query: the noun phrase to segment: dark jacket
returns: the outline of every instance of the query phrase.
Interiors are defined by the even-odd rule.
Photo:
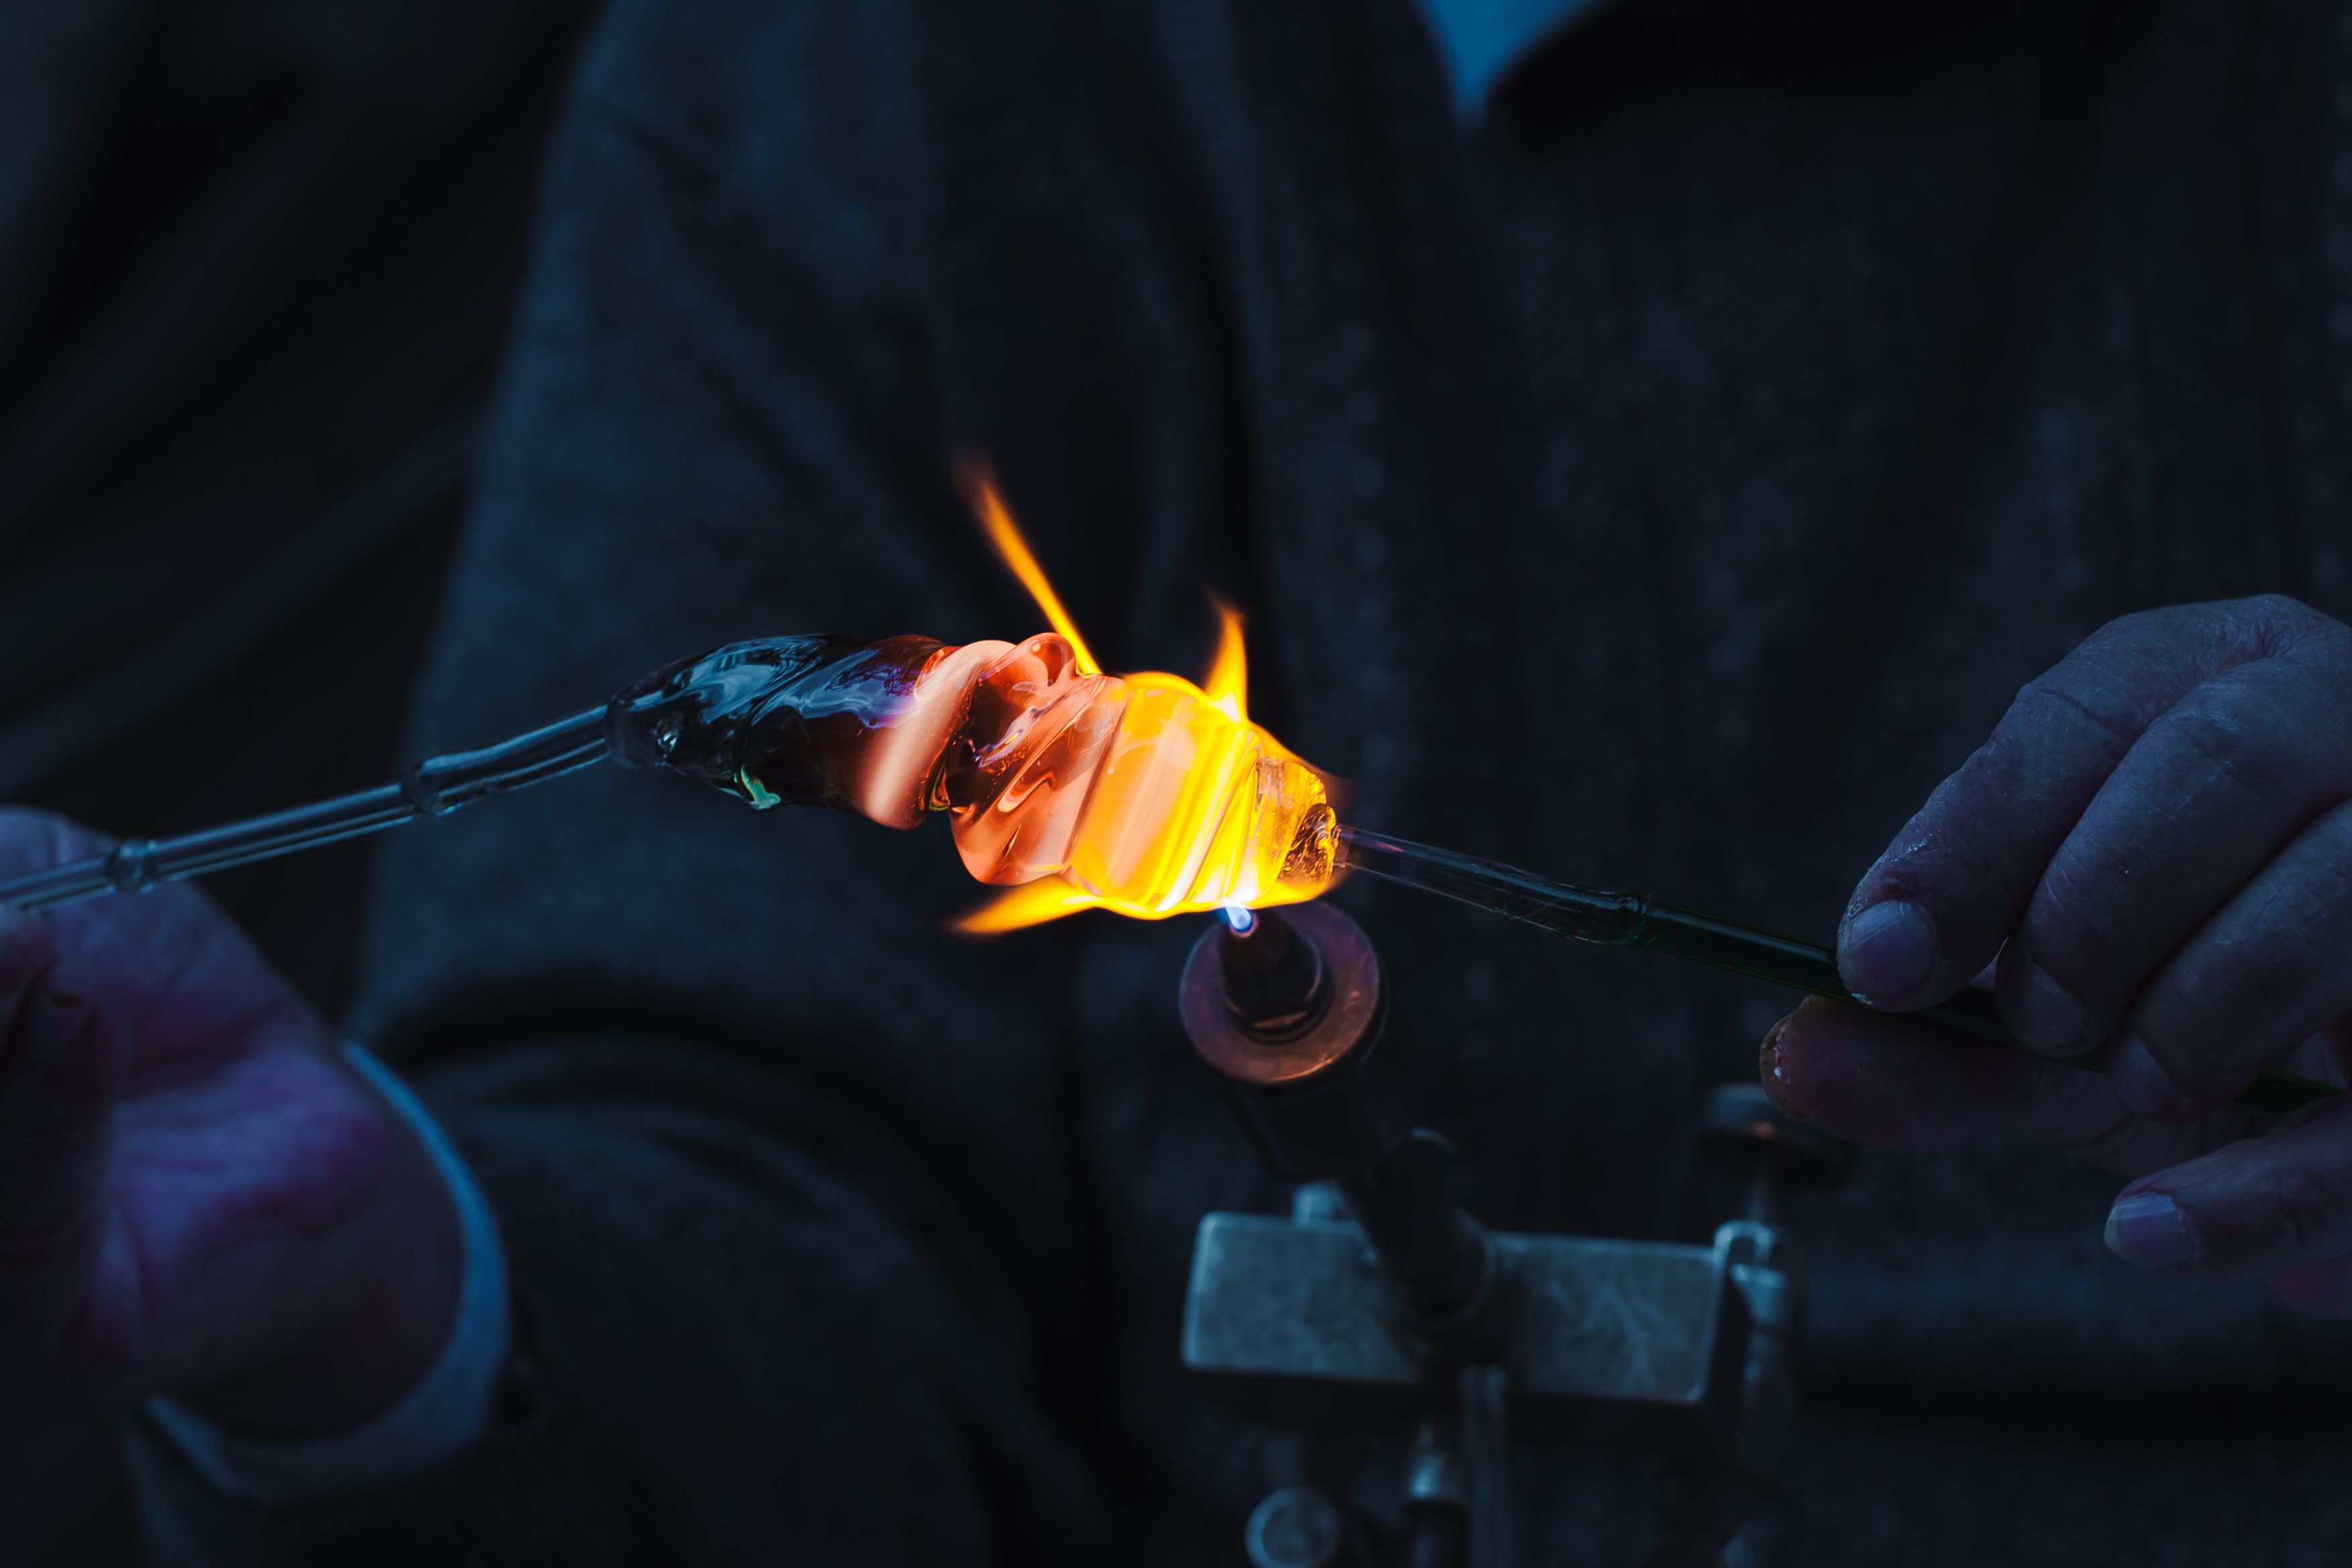
[[[953,497],[950,455],[986,451],[1078,619],[1113,668],[1198,668],[1212,640],[1204,584],[1252,611],[1253,708],[1305,756],[1356,778],[1356,820],[1551,872],[1826,936],[1857,874],[2030,679],[2099,623],[2135,607],[2282,589],[2341,612],[2352,425],[2352,31],[2317,4],[2022,4],[1938,8],[1628,0],[1557,45],[1465,131],[1408,0],[1202,5],[1175,0],[884,0],[862,6],[623,4],[592,56],[553,178],[535,283],[415,745],[477,744],[578,708],[648,668],[729,638],[790,630],[1018,637],[1039,622]],[[1174,1350],[1192,1229],[1206,1209],[1285,1205],[1183,1047],[1171,993],[1193,925],[1088,918],[981,945],[941,930],[975,898],[940,826],[900,837],[846,816],[756,813],[679,783],[605,769],[404,835],[384,861],[362,1034],[419,1069],[497,1202],[516,1269],[526,1349],[498,1433],[415,1486],[269,1521],[206,1500],[165,1458],[148,1467],[175,1521],[236,1561],[1238,1562],[1240,1518],[1265,1488],[1259,1446],[1187,1388]],[[2352,1548],[2346,1331],[2294,1320],[2255,1287],[2147,1278],[2099,1246],[2114,1179],[2015,1137],[1948,1156],[1867,1158],[1851,1187],[1801,1212],[1814,1272],[1804,1432],[1759,1542],[1770,1563],[2319,1563]],[[1591,950],[1362,885],[1340,895],[1379,942],[1437,1069],[1429,1112],[1484,1172],[1491,1223],[1628,1237],[1701,1237],[1722,1211],[1688,1153],[1703,1089],[1742,1077],[1786,996],[1643,955]],[[1633,1563],[1649,1535],[1650,1461],[1610,1453],[1526,1452],[1528,1562]]]

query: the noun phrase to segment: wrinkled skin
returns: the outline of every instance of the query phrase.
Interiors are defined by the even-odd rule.
[[[235,1429],[263,1436],[320,1433],[352,1426],[394,1402],[432,1365],[453,1314],[460,1254],[450,1202],[415,1138],[339,1056],[336,1037],[271,971],[237,929],[194,889],[173,886],[144,896],[106,898],[35,916],[0,909],[0,1396],[114,1402],[164,1393]],[[103,850],[106,841],[44,815],[0,810],[0,877]]]
[[[1857,1142],[1908,1151],[1963,1146],[2012,1125],[2130,1176],[2108,1221],[2107,1244],[2127,1260],[2183,1277],[2263,1279],[2287,1302],[2312,1314],[2352,1317],[2352,1095],[2273,1121],[2225,1105],[2264,1066],[2345,1084],[2352,1010],[2352,629],[2287,598],[2269,598],[2151,611],[2110,624],[2022,692],[1985,744],[1936,792],[1861,881],[1839,932],[1845,983],[1875,1008],[1811,1000],[1768,1034],[1761,1060],[1766,1087],[1788,1108]],[[1969,984],[1990,984],[2019,1038],[2053,1057],[2105,1046],[2110,1076],[2100,1078],[1888,1016],[1946,999]]]

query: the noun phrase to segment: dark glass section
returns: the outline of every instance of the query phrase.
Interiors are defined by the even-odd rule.
[[[920,637],[900,637],[870,643],[835,633],[764,638],[732,644],[655,672],[622,689],[608,709],[607,730],[613,755],[628,765],[662,769],[699,780],[761,808],[785,804],[863,809],[856,785],[873,737],[913,710],[917,678],[944,645]]]

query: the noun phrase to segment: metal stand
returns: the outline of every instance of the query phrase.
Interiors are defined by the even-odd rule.
[[[1750,1329],[1740,1393],[1741,1418],[1730,1443],[1674,1467],[1662,1499],[1659,1541],[1646,1568],[1717,1568],[1748,1516],[1769,1493],[1794,1436],[1797,1404],[1793,1363],[1803,1318],[1804,1294],[1786,1206],[1790,1192],[1832,1188],[1851,1176],[1855,1158],[1854,1147],[1779,1110],[1757,1084],[1730,1084],[1710,1091],[1699,1136],[1704,1157],[1746,1181],[1747,1215],[1718,1228],[1717,1244],[1731,1257],[1729,1274],[1747,1308]]]
[[[1236,1417],[1281,1429],[1275,1489],[1252,1517],[1245,1542],[1256,1568],[1330,1568],[1401,1562],[1416,1568],[1512,1568],[1509,1444],[1583,1440],[1662,1452],[1672,1466],[1653,1568],[1723,1563],[1726,1545],[1771,1485],[1794,1421],[1790,1362],[1802,1304],[1783,1212],[1787,1191],[1843,1179],[1852,1148],[1778,1112],[1754,1086],[1728,1086],[1711,1096],[1701,1140],[1709,1155],[1748,1178],[1748,1215],[1722,1226],[1709,1247],[1487,1232],[1454,1201],[1451,1146],[1412,1123],[1416,1071],[1410,1043],[1394,1026],[1379,959],[1357,925],[1334,909],[1309,905],[1258,917],[1245,932],[1213,928],[1192,951],[1180,994],[1187,1032],[1273,1169],[1300,1183],[1290,1217],[1211,1213],[1197,1234],[1181,1343],[1183,1363]],[[1344,1479],[1312,1461],[1337,1436],[1383,1430],[1407,1440],[1403,1538],[1381,1546],[1331,1499]]]

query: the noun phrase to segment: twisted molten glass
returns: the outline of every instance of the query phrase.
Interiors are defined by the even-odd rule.
[[[981,882],[1010,886],[1058,877],[1087,902],[1143,919],[1236,905],[1255,907],[1313,899],[1330,882],[1337,823],[1321,778],[1238,709],[1171,674],[1113,676],[1087,670],[1065,637],[1046,632],[1020,642],[983,641],[955,647],[911,635],[868,642],[831,636],[776,637],[730,645],[633,682],[613,699],[605,728],[616,761],[690,775],[760,807],[814,803],[854,811],[883,825],[908,828],[943,810],[967,870]]]

